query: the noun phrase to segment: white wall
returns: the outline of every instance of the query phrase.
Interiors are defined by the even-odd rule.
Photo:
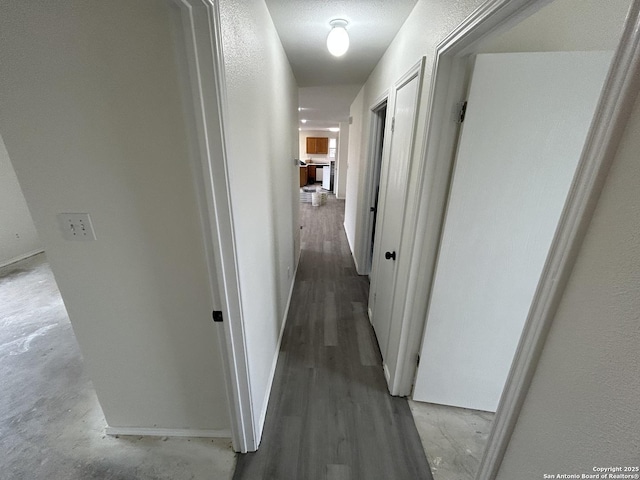
[[[338,157],[336,162],[335,183],[334,190],[338,199],[345,199],[348,164],[350,126],[348,122],[340,122],[340,130],[338,144]]]
[[[240,0],[220,2],[228,107],[225,122],[232,204],[242,303],[244,318],[255,428],[261,432],[278,351],[278,346],[299,251],[298,189],[299,169],[293,160],[299,156],[297,122],[298,92],[296,82],[264,1],[260,0],[240,1]]]
[[[211,321],[212,307],[204,249],[183,118],[168,3],[154,0],[95,2],[71,0],[28,2],[7,0],[0,18],[0,65],[0,129],[53,270],[108,424],[114,427],[138,427],[213,430],[227,434],[230,425],[217,328]],[[88,212],[92,218],[98,240],[91,242],[63,241],[56,219],[58,212]]]
[[[0,136],[0,223],[1,227],[0,232],[0,266],[6,265],[44,250],[39,239],[24,197],[3,141]]]
[[[306,125],[311,129],[327,128],[348,120],[349,112],[349,107],[360,90],[363,84],[357,84],[355,85],[334,85],[303,87],[299,87],[299,106],[301,110],[299,114],[299,118],[308,120]]]
[[[637,466],[640,447],[640,410],[637,405],[640,394],[639,318],[640,306],[640,198],[640,163],[636,154],[640,149],[640,102],[636,101],[632,116],[605,185],[553,323],[534,377],[498,475],[497,480],[520,478],[541,478],[544,473],[593,473],[592,468],[598,466]]]
[[[336,139],[339,137],[339,133],[325,130],[304,130],[299,132],[299,156],[298,158],[305,161],[310,158],[317,163],[321,161],[325,162],[330,160],[328,154],[308,154],[306,151],[306,139],[309,137],[324,137]]]
[[[360,185],[360,178],[365,174],[361,170],[360,166],[365,163],[360,145],[363,140],[363,121],[362,114],[365,93],[363,87],[350,107],[350,111],[352,118],[352,123],[350,126],[350,130],[348,150],[348,166],[345,184],[345,214],[344,226],[346,235],[356,266],[357,271],[360,272],[360,267],[358,263],[359,256],[363,256],[361,251],[356,249],[357,241],[361,240],[357,233],[357,229],[359,216],[359,208],[364,208],[365,202],[359,197],[362,195]]]

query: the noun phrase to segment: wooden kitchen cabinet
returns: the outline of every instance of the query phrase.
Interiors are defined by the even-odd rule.
[[[317,138],[315,137],[307,137],[306,140],[306,153],[311,154],[315,154],[317,150]]]
[[[328,137],[307,137],[306,142],[306,154],[328,154],[328,149],[329,141]]]
[[[307,164],[308,172],[308,183],[312,184],[316,182],[316,171],[317,167],[315,165],[309,164],[308,166]]]
[[[300,173],[300,187],[307,185],[308,181],[308,167],[306,166],[301,166],[299,167]]]
[[[329,146],[329,141],[328,137],[318,137],[316,140],[317,154],[328,154],[329,149],[328,144]]]

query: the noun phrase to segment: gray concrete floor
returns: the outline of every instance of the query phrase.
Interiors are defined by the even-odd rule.
[[[235,465],[235,455],[228,440],[220,439],[157,438],[147,437],[111,437],[104,434],[105,421],[90,380],[83,366],[82,358],[61,298],[44,253],[0,269],[0,480],[52,479],[79,480],[93,479],[112,480],[152,479],[163,480],[231,479]]]
[[[491,428],[494,414],[492,413],[413,401],[408,401],[433,475],[434,480],[474,480]]]

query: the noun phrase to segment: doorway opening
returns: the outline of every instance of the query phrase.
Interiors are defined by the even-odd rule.
[[[51,270],[11,159],[0,135],[0,223],[4,227],[0,235],[0,375],[2,381],[2,393],[0,397],[0,416],[3,420],[4,468],[18,477],[27,472],[32,476],[39,472],[44,476],[41,459],[33,455],[34,449],[45,450],[54,442],[61,457],[68,457],[79,445],[86,444],[93,439],[103,437],[104,417],[88,374],[55,279]],[[48,462],[46,473],[53,473],[60,462]],[[109,439],[95,446],[96,450],[105,453]],[[60,442],[60,418],[64,418],[65,438]]]
[[[503,389],[559,218],[571,184],[611,59],[610,52],[489,53],[477,55],[468,98],[468,106],[459,142],[423,341],[413,394],[413,400],[457,408],[454,416],[451,408],[438,410],[439,421],[449,426],[449,438],[466,431],[454,429],[464,408],[464,415],[474,414],[462,451],[474,450],[478,462],[489,430],[477,437],[475,425],[490,417],[475,412],[495,412]],[[522,110],[529,112],[525,117],[511,114]],[[473,455],[462,456],[472,462]],[[471,471],[477,464],[465,466]]]
[[[373,109],[373,116],[372,125],[374,148],[372,154],[373,160],[372,164],[371,195],[369,204],[370,216],[369,214],[370,232],[367,238],[370,238],[370,246],[367,252],[367,267],[370,279],[374,245],[379,198],[380,182],[380,177],[384,146],[386,118],[387,116],[387,98],[383,102]]]

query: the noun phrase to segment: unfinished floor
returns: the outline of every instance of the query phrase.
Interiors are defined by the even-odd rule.
[[[69,480],[101,479],[106,480],[146,480],[231,479],[235,463],[235,455],[228,440],[125,437],[115,438],[104,435],[105,421],[87,373],[64,306],[44,253],[0,269],[0,453],[0,480],[60,479]]]
[[[478,470],[492,426],[494,415],[493,413],[413,401],[408,401],[433,475],[434,480],[473,480]]]

